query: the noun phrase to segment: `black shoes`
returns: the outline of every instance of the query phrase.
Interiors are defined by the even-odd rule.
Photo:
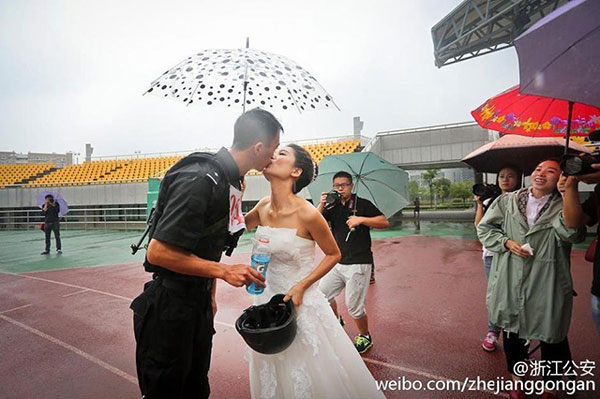
[[[50,251],[49,250],[45,250],[45,251],[40,254],[42,255],[49,255]],[[62,250],[60,249],[58,249],[56,250],[57,254],[62,254]]]

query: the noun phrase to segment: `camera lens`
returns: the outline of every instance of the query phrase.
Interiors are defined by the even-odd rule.
[[[334,191],[331,192],[326,195],[325,206],[328,208],[335,206],[338,202],[339,203],[341,199],[341,195],[338,193]]]
[[[581,158],[577,157],[569,157],[563,161],[561,166],[565,175],[576,175],[580,173],[581,173],[583,166],[583,161]]]
[[[472,191],[474,195],[481,197],[486,193],[486,186],[483,184],[480,183],[473,185]]]

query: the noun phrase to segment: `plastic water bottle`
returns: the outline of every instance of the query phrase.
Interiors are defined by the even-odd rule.
[[[269,238],[265,236],[260,236],[257,241],[255,239],[251,259],[251,267],[259,271],[262,275],[266,277],[266,275],[271,256],[270,245],[269,247],[270,242]],[[247,292],[253,295],[263,294],[264,288],[253,283],[246,287]]]

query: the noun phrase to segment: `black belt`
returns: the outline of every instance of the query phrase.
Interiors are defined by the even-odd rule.
[[[173,278],[161,276],[155,274],[152,278],[166,288],[177,291],[183,294],[192,294],[200,292],[210,292],[212,288],[212,279],[208,278],[200,278],[187,280],[183,279]]]

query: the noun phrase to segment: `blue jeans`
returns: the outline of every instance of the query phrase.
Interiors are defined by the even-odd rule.
[[[486,279],[486,283],[489,279],[489,276],[492,263],[493,260],[493,256],[485,256],[483,259],[485,273]],[[489,315],[489,311],[488,314],[488,332],[493,332],[497,335],[499,335],[501,330],[501,329],[494,325],[490,319]]]
[[[592,315],[596,325],[597,330],[600,336],[600,297],[596,296],[592,294],[591,297],[592,311]]]

